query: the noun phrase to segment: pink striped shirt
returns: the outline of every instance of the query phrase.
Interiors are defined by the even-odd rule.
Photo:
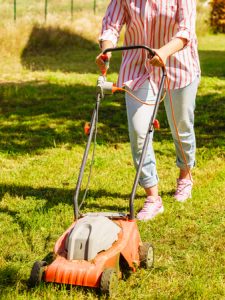
[[[167,72],[171,89],[176,89],[184,87],[192,82],[200,72],[199,61],[197,47],[197,41],[195,31],[196,9],[196,0],[111,0],[102,23],[102,31],[99,41],[110,40],[115,47],[118,41],[121,29],[125,23],[126,27],[124,41],[124,46],[131,45],[140,44],[148,46],[154,49],[158,49],[175,37],[185,38],[188,42],[184,48],[168,58],[167,63]],[[161,76],[161,68],[154,67],[146,63],[147,54],[146,50],[138,49],[136,50],[124,51],[122,55],[122,61],[118,81],[118,86],[126,85],[134,90],[140,87],[146,79],[150,80],[153,91],[157,92]]]

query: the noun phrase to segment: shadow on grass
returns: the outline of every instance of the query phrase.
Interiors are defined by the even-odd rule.
[[[0,271],[0,289],[2,285],[3,286],[8,286],[15,285],[18,280],[18,271],[19,271],[18,267],[14,267],[14,266],[7,265],[7,266],[1,268]]]
[[[1,132],[0,147],[1,150],[12,154],[20,154],[33,152],[47,148],[51,148],[61,144],[68,144],[70,148],[73,145],[85,143],[87,139],[83,129],[85,122],[90,121],[95,104],[95,88],[78,85],[62,86],[51,84],[26,83],[26,85],[22,84],[0,84],[0,107],[1,113],[0,118],[1,122],[0,131]],[[124,142],[128,141],[126,115],[123,96],[117,97],[110,97],[101,104],[99,115],[98,141],[100,144],[107,142],[111,143]]]
[[[87,139],[83,129],[85,122],[90,121],[95,104],[95,88],[76,84],[66,86],[54,84],[44,84],[40,82],[29,82],[25,84],[0,84],[0,108],[1,112],[0,119],[1,123],[0,128],[0,148],[2,152],[13,154],[38,153],[37,152],[47,148],[52,148],[64,144],[69,149],[74,145],[86,143]],[[126,110],[123,94],[118,94],[104,98],[100,107],[99,115],[98,134],[97,140],[99,144],[112,143],[110,144],[129,142],[128,136]],[[168,128],[156,133],[156,140],[161,140],[166,139],[169,133]],[[159,113],[159,117],[162,127],[166,127],[167,123],[162,106]]]
[[[99,46],[96,39],[96,43],[81,36],[76,34],[68,29],[63,29],[55,27],[43,27],[35,25],[31,32],[30,37],[21,55],[21,62],[24,67],[33,71],[44,70],[68,72],[85,73],[83,72],[98,74],[99,72],[95,62],[95,58],[100,52]],[[118,72],[121,58],[121,53],[116,53],[113,57],[113,62],[110,67],[110,70]]]
[[[35,153],[47,148],[51,148],[64,144],[69,149],[74,145],[81,144],[85,144],[87,139],[83,131],[84,123],[91,120],[91,115],[95,105],[95,88],[76,84],[66,86],[54,84],[46,84],[35,82],[29,82],[25,84],[0,84],[0,108],[1,112],[0,119],[1,123],[0,128],[0,148],[2,152],[13,154]],[[223,95],[222,88],[218,87],[216,92],[206,95],[197,97],[197,105],[195,117],[195,124],[198,147],[207,146],[209,148],[217,148],[224,146],[225,136],[224,125],[225,115],[225,103]],[[99,144],[122,143],[129,141],[128,136],[126,110],[123,95],[119,94],[105,98],[101,105],[99,115],[98,137],[97,139]],[[163,105],[161,104],[157,118],[160,120],[162,130],[155,133],[155,141],[167,142],[171,137],[167,122]],[[158,149],[159,155],[163,154]]]
[[[42,200],[47,202],[43,207],[44,209],[48,210],[55,206],[56,206],[60,203],[73,204],[73,200],[74,190],[72,189],[56,188],[46,187],[34,188],[30,186],[17,185],[11,184],[0,184],[0,202],[5,193],[7,193],[13,197],[20,197],[24,199],[32,197],[38,200]],[[120,199],[126,200],[125,205],[129,199],[130,194],[123,194],[115,192],[110,192],[106,190],[102,189],[96,190],[89,190],[87,197],[91,197],[92,199],[96,199],[96,203],[93,203],[93,201],[89,204],[87,199],[84,205],[85,208],[97,208],[107,210],[115,210],[116,205],[106,205],[103,203],[101,204],[102,201],[99,202],[99,199],[103,198],[107,198]],[[83,190],[80,194],[80,199],[82,198]],[[122,208],[120,204],[121,209],[126,208],[126,205],[122,206]],[[8,212],[4,210],[0,209],[2,213],[3,212]],[[16,213],[13,211],[12,217]]]
[[[204,76],[215,77],[225,77],[225,51],[214,51],[212,50],[208,51],[204,50],[200,50],[199,53],[200,60],[201,66],[202,75]]]

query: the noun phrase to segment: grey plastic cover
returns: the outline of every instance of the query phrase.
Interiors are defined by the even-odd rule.
[[[74,227],[68,236],[67,243],[67,260],[86,260],[88,261],[94,259],[99,252],[106,250],[110,248],[114,242],[118,240],[118,234],[121,229],[118,225],[104,216],[85,216],[77,221]]]

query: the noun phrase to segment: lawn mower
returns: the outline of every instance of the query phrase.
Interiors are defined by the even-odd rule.
[[[129,202],[129,213],[119,212],[101,212],[81,214],[78,205],[78,199],[86,163],[91,143],[95,132],[98,119],[98,112],[100,103],[107,94],[112,94],[116,89],[112,82],[106,82],[106,74],[99,76],[97,83],[96,99],[96,103],[89,126],[85,128],[88,138],[81,165],[77,182],[73,200],[74,214],[75,221],[63,234],[56,243],[54,249],[55,260],[48,265],[45,261],[36,261],[32,268],[29,280],[30,287],[34,287],[42,281],[63,284],[99,288],[104,293],[110,296],[113,292],[117,285],[116,282],[121,276],[123,271],[121,266],[127,265],[133,272],[139,267],[152,268],[154,260],[154,250],[152,245],[147,242],[142,242],[140,236],[135,218],[134,209],[134,201],[141,171],[150,137],[150,134],[153,130],[155,119],[157,113],[166,76],[165,68],[162,68],[162,76],[159,90],[145,140],[139,166],[136,173]],[[120,51],[127,51],[140,48],[146,50],[152,57],[156,53],[149,47],[142,45],[134,46],[109,48],[104,51],[102,57],[104,61],[107,59],[107,52]]]

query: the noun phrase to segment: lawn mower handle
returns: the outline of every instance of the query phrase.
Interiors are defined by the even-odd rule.
[[[162,67],[162,76],[161,81],[159,87],[159,91],[156,98],[156,101],[151,119],[149,125],[144,144],[138,167],[133,185],[132,191],[129,202],[129,219],[133,221],[135,217],[134,210],[134,200],[142,168],[146,154],[151,132],[154,130],[154,123],[160,102],[166,76],[166,71],[164,67]],[[86,164],[87,159],[90,146],[94,132],[97,120],[97,116],[101,98],[101,93],[97,93],[96,105],[92,115],[91,125],[87,144],[85,150],[79,174],[73,201],[74,203],[74,213],[75,219],[79,219],[78,199],[79,193],[84,172],[84,168]],[[103,56],[108,52],[128,50],[137,49],[144,49],[148,51],[152,57],[157,53],[148,47],[143,45],[135,45],[133,46],[128,46],[113,48],[108,48],[103,51]]]
[[[125,46],[113,48],[109,48],[105,49],[102,53],[104,55],[108,53],[106,52],[111,52],[127,50],[140,49],[144,49],[148,51],[151,57],[155,56],[156,54],[156,52],[154,50],[147,46],[143,45],[132,45],[130,46]],[[162,67],[163,75],[165,75],[166,74],[165,67]]]
[[[149,47],[144,45],[133,45],[131,46],[125,46],[113,48],[108,48],[103,51],[103,54],[105,54],[108,52],[120,51],[125,50],[140,49],[138,48],[142,49],[145,49],[150,52],[148,53],[152,56],[153,56],[157,53]]]

